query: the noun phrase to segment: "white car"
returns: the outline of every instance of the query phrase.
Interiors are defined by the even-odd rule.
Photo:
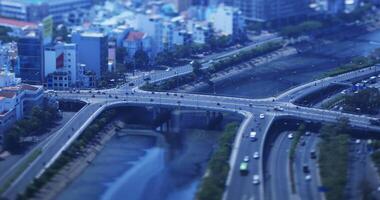
[[[253,175],[253,179],[252,183],[256,185],[260,184],[260,182],[259,175]]]
[[[254,152],[253,157],[254,159],[258,159],[259,157],[259,152]]]
[[[259,117],[260,119],[264,119],[265,117],[265,115],[264,114],[260,114]]]
[[[293,139],[293,134],[291,133],[289,133],[287,137],[289,138],[287,139]]]
[[[244,162],[248,162],[249,160],[249,156],[245,156],[244,158]]]
[[[311,175],[306,175],[305,178],[306,181],[310,181],[311,179]]]

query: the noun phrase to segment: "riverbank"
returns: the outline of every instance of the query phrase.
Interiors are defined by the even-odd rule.
[[[284,47],[280,49],[261,57],[255,58],[245,63],[230,67],[226,69],[216,73],[212,74],[210,80],[215,84],[219,83],[238,75],[243,74],[251,70],[257,66],[263,65],[280,58],[297,54],[297,49],[293,47]],[[198,82],[196,83],[190,83],[179,87],[176,91],[187,92],[193,92],[205,89],[210,86],[204,82]]]
[[[68,164],[62,169],[37,193],[33,199],[38,200],[51,200],[55,198],[65,187],[85,170],[92,162],[96,157],[99,152],[103,149],[105,144],[116,134],[119,129],[125,126],[124,122],[118,120],[107,125],[100,134],[101,135],[98,141],[91,144],[82,154],[82,155],[77,158]]]

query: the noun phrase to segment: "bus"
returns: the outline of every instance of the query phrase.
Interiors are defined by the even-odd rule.
[[[240,165],[240,171],[241,175],[247,175],[248,173],[248,163],[246,162],[242,162]]]

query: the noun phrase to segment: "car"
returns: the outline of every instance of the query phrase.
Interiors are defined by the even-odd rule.
[[[311,175],[309,174],[305,176],[305,180],[308,181],[312,180],[311,179]]]
[[[301,146],[305,146],[306,145],[306,141],[304,140],[302,140],[301,145]]]
[[[306,131],[305,134],[305,136],[310,136],[312,134],[310,132]]]
[[[153,102],[154,100],[155,99],[150,99],[150,102]]]
[[[316,157],[316,151],[315,150],[311,150],[310,155],[311,159],[316,159],[317,155]]]
[[[284,111],[284,109],[282,107],[278,106],[277,106],[273,109],[276,111]]]
[[[167,91],[166,95],[169,96],[170,95]]]
[[[115,95],[115,99],[118,99],[118,96]]]
[[[287,137],[289,138],[287,139],[293,139],[294,135],[293,137],[293,133],[289,133]]]
[[[132,83],[127,84],[130,86],[134,86],[136,84]]]
[[[92,98],[95,98],[95,95],[93,93]]]
[[[88,93],[92,93],[92,90],[89,90]]]
[[[251,103],[250,102],[249,107],[252,107],[254,105]]]
[[[154,90],[153,92],[152,90],[151,94],[155,94]]]
[[[254,159],[258,159],[259,157],[259,152],[254,152],[253,157]]]
[[[264,119],[265,117],[265,115],[264,114],[260,114],[259,117],[260,119]]]
[[[243,160],[245,161],[243,162],[248,162],[249,160],[249,156],[245,156]]]
[[[111,98],[112,98],[112,95],[110,93],[108,97]]]
[[[222,105],[218,102],[217,105],[218,106]]]
[[[256,185],[260,184],[260,180],[259,175],[255,174],[254,176],[253,174],[253,179],[252,183]]]
[[[182,95],[180,95],[180,98],[184,98],[184,96]]]
[[[102,93],[99,91],[97,91],[97,94],[100,95]]]
[[[303,172],[306,174],[310,173],[310,169],[309,169],[308,165],[304,164],[306,165],[303,165]]]

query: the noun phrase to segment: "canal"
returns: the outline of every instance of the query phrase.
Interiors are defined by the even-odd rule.
[[[112,200],[116,199],[143,200],[153,200],[157,199],[164,200],[188,200],[193,199],[208,160],[212,152],[212,147],[216,144],[218,132],[204,133],[197,131],[188,131],[183,133],[180,139],[180,145],[166,144],[174,148],[164,148],[156,146],[155,137],[132,137],[128,136],[111,139],[102,151],[88,168],[59,195],[58,200],[95,199]],[[241,96],[255,98],[274,96],[292,87],[312,80],[319,77],[324,73],[348,61],[356,56],[367,55],[376,48],[380,48],[380,30],[349,40],[323,45],[303,53],[283,58],[255,68],[246,73],[232,77],[216,85],[216,91],[218,95]],[[209,88],[198,92],[209,93]]]

